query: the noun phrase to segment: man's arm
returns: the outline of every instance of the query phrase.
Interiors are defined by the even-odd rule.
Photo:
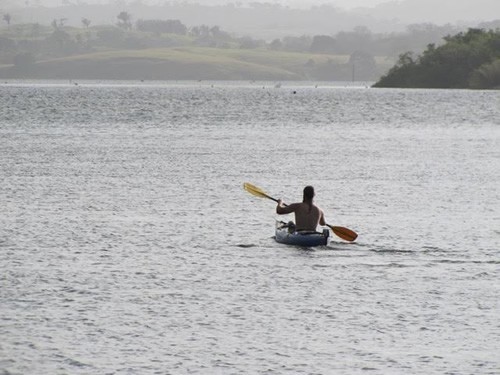
[[[324,214],[322,210],[320,210],[320,218],[319,223],[321,226],[325,226],[326,224],[325,217],[324,219]]]
[[[295,203],[287,206],[284,205],[281,199],[279,199],[278,202],[278,204],[276,208],[276,213],[281,215],[286,214],[294,213],[298,206],[299,205]]]

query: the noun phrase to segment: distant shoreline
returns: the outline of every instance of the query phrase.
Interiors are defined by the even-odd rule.
[[[310,80],[288,81],[260,80],[158,80],[112,79],[52,79],[12,78],[7,79],[0,79],[0,86],[62,86],[73,87],[118,86],[149,86],[153,87],[160,86],[188,86],[211,87],[253,87],[277,90],[285,90],[289,89],[298,90],[302,88],[307,89],[349,88],[356,89],[371,89],[375,81],[316,81]]]

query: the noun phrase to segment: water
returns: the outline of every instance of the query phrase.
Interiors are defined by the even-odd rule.
[[[285,84],[279,89],[268,83],[122,83],[8,82],[0,85],[0,374],[251,374],[274,373],[307,374],[499,374],[500,339],[500,194],[500,96],[498,92],[446,90],[389,90],[307,84]],[[336,239],[326,248],[307,250],[280,245],[273,241],[274,202],[253,197],[242,189],[243,182],[254,183],[272,196],[290,202],[300,199],[303,185],[312,184],[329,223],[348,227],[360,233],[355,245]]]

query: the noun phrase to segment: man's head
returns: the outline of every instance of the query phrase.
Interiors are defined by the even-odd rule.
[[[315,195],[314,188],[311,186],[306,186],[303,191],[303,200],[306,201],[312,201]]]

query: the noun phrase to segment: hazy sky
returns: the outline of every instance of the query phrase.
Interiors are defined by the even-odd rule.
[[[15,5],[19,8],[24,8],[28,5],[65,6],[72,4],[112,4],[119,7],[141,3],[147,5],[160,5],[166,3],[196,3],[202,5],[209,5],[266,3],[305,9],[315,6],[326,4],[350,11],[354,8],[366,8],[356,14],[380,20],[388,19],[395,20],[401,24],[428,22],[437,24],[488,21],[492,21],[500,18],[500,0],[0,0],[0,12],[7,4],[11,6]]]
[[[387,2],[392,0],[187,0],[187,2],[210,5],[211,4],[240,3],[250,3],[255,2],[270,3],[274,3],[283,5],[296,6],[307,8],[313,5],[328,4],[344,8],[369,7],[382,3]],[[44,5],[45,6],[56,6],[71,3],[102,3],[131,3],[135,1],[131,0],[80,0],[28,0],[28,3]],[[162,3],[162,0],[142,0],[141,2],[148,4],[155,4]],[[26,3],[26,1],[22,1],[22,3]],[[165,0],[166,3],[169,0]]]
[[[372,7],[382,3],[388,2],[390,0],[331,0],[327,1],[317,0],[310,1],[302,0],[284,0],[281,4],[287,4],[292,5],[299,4],[303,6],[314,4],[329,4],[337,6],[348,9],[352,8],[361,7]]]
[[[387,3],[407,3],[405,2],[419,3],[414,0],[177,0],[179,2],[197,3],[204,5],[218,5],[230,3],[236,4],[263,3],[271,3],[290,6],[294,8],[309,8],[314,5],[326,4],[346,9],[351,9],[361,7],[374,7],[380,4]],[[21,7],[27,4],[32,5],[57,6],[82,3],[83,4],[107,4],[111,3],[120,4],[131,4],[135,2],[141,2],[144,4],[155,5],[170,2],[175,0],[0,0],[0,8],[3,3],[12,5],[14,4]],[[492,3],[495,8],[500,2],[500,0],[451,0],[451,3],[458,8],[464,7],[465,4],[486,3],[491,6]],[[431,0],[434,9],[436,5],[443,4],[450,4],[450,0]],[[422,3],[428,4],[430,0],[423,0]]]

